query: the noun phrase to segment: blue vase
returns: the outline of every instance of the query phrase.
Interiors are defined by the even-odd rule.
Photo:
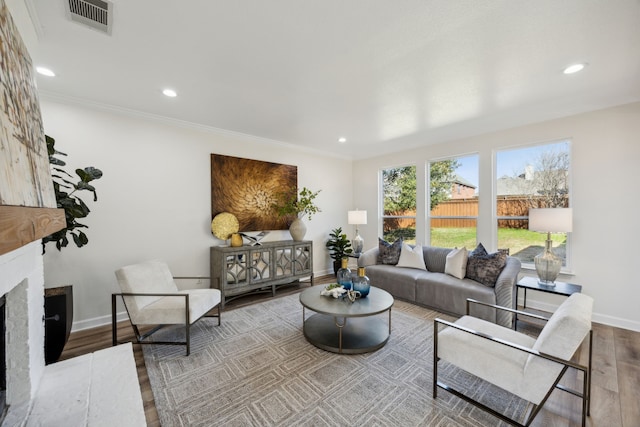
[[[358,267],[358,274],[353,280],[353,289],[360,292],[361,299],[365,297],[369,294],[370,290],[370,282],[369,278],[365,274],[365,267]]]
[[[351,290],[352,286],[351,270],[347,267],[348,259],[344,258],[340,261],[342,262],[342,267],[338,270],[337,275],[337,280],[338,284],[343,286],[343,288],[347,290]]]

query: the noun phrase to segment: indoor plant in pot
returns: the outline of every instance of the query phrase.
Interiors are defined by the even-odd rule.
[[[279,199],[279,203],[274,205],[273,207],[279,216],[293,216],[294,218],[291,223],[289,229],[291,235],[294,241],[302,241],[306,232],[306,226],[302,220],[306,216],[308,220],[311,220],[313,215],[321,211],[314,201],[321,190],[314,192],[304,186],[298,193],[295,186],[288,191],[280,194]]]
[[[55,140],[45,134],[57,207],[65,210],[66,227],[42,239],[43,253],[48,242],[55,242],[56,248],[60,250],[68,245],[69,241],[68,234],[70,234],[76,246],[81,247],[89,243],[86,234],[79,229],[89,227],[76,221],[80,218],[85,218],[91,211],[77,193],[83,191],[93,192],[93,200],[97,201],[96,189],[89,183],[102,177],[102,171],[93,167],[86,167],[75,171],[80,180],[76,182],[71,181],[74,177],[60,167],[67,165],[56,156],[66,156],[66,154],[55,150]],[[45,360],[47,364],[58,360],[69,337],[73,318],[73,300],[72,287],[71,285],[45,289]]]
[[[341,261],[344,257],[353,252],[350,241],[347,237],[345,233],[341,232],[343,228],[339,227],[331,231],[328,241],[326,242],[326,246],[330,253],[330,256],[333,260],[334,274],[336,274],[341,265]]]

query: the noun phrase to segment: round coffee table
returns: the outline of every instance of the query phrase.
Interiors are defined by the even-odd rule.
[[[384,346],[388,340],[391,332],[391,309],[394,303],[393,297],[387,292],[379,288],[371,287],[369,295],[365,298],[361,298],[352,303],[346,298],[334,298],[330,296],[321,296],[320,292],[324,286],[314,286],[300,293],[300,302],[303,307],[303,329],[304,335],[309,342],[317,347],[330,352],[349,354],[356,354],[374,351]],[[388,323],[379,317],[371,317],[388,311]],[[304,317],[307,308],[317,313],[308,318]]]

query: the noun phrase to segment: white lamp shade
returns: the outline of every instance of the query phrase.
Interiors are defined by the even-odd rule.
[[[367,211],[363,210],[356,210],[352,211],[348,211],[348,224],[353,225],[360,225],[367,224]]]
[[[572,232],[572,208],[536,208],[529,210],[529,230],[541,232]]]

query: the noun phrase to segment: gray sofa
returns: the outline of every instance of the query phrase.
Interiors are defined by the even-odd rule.
[[[484,302],[509,307],[515,307],[515,286],[521,267],[520,261],[513,257],[507,257],[506,264],[493,287],[486,286],[469,278],[459,279],[444,273],[447,254],[453,249],[427,246],[423,246],[423,253],[427,271],[419,269],[399,267],[376,263],[379,251],[376,247],[366,251],[358,258],[358,267],[364,267],[372,286],[386,290],[396,298],[432,308],[442,312],[460,316],[466,314],[466,299],[471,298]],[[511,313],[506,312],[476,305],[471,315],[508,327],[513,326]]]

